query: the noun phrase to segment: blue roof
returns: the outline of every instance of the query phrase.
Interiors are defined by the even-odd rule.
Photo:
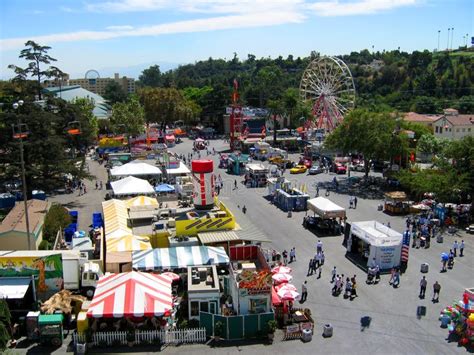
[[[78,85],[70,86],[54,87],[44,88],[44,91],[50,93],[54,94],[56,97],[64,99],[65,101],[72,102],[78,98],[82,98],[93,99],[95,106],[93,110],[93,114],[98,118],[108,118],[110,115],[109,111],[109,107],[105,99],[101,96],[90,91],[85,89]]]

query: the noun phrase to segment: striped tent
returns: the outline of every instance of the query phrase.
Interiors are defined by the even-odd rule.
[[[110,200],[102,203],[103,212],[104,218],[104,224],[105,234],[106,238],[118,238],[129,235],[132,235],[132,230],[127,224],[128,215],[127,208],[125,201],[114,199]]]
[[[98,282],[95,293],[88,310],[87,315],[90,318],[99,318],[144,317],[161,316],[173,308],[173,303],[171,283],[171,277],[165,276],[131,271],[126,273],[110,274],[102,277]]]
[[[106,244],[107,252],[118,252],[133,251],[148,250],[152,249],[149,238],[147,237],[141,237],[133,235],[127,235],[117,238],[108,238]]]
[[[133,198],[126,201],[126,206],[129,208],[133,206],[153,206],[158,205],[158,201],[154,198],[146,196],[138,196]]]
[[[189,266],[210,265],[225,265],[229,263],[229,258],[223,247],[191,246],[187,246],[183,247],[161,248],[143,251],[136,251],[132,253],[132,261],[133,269],[138,270],[152,270],[169,269],[184,268]]]

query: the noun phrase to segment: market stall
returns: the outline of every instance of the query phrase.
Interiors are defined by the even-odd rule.
[[[148,195],[155,195],[155,191],[152,185],[148,181],[131,176],[125,178],[111,183],[112,190],[115,196],[125,196]]]
[[[267,176],[269,172],[268,168],[265,167],[261,164],[250,163],[246,164],[246,168],[245,183],[247,187],[262,187],[266,186],[267,182]]]
[[[406,214],[410,213],[410,206],[412,203],[408,201],[405,192],[401,191],[396,191],[390,192],[385,193],[384,211],[391,214]]]
[[[378,265],[381,270],[385,270],[400,266],[403,235],[379,222],[372,220],[373,221],[353,222],[351,226],[350,234],[347,238],[346,245],[348,253],[354,254],[364,266],[371,267]]]
[[[157,167],[149,164],[135,160],[123,165],[115,167],[110,170],[110,174],[112,178],[117,179],[129,176],[142,176],[140,177],[146,176],[152,178],[158,178],[162,174],[161,170]]]
[[[147,270],[153,270],[174,269],[185,268],[189,266],[210,265],[226,265],[229,263],[229,259],[223,247],[191,246],[186,246],[184,247],[160,248],[149,250],[133,252],[132,256],[133,262],[133,269],[142,271]]]
[[[303,226],[309,229],[313,229],[323,235],[339,235],[342,229],[341,222],[345,219],[346,213],[344,208],[323,197],[317,197],[307,201],[307,209],[314,212],[314,216],[305,216],[303,222]]]

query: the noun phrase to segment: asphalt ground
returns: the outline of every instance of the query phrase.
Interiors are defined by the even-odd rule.
[[[268,237],[272,243],[264,243],[263,247],[284,251],[296,247],[296,261],[290,265],[293,270],[293,284],[299,288],[304,281],[308,279],[308,298],[301,307],[310,308],[316,323],[313,339],[308,343],[303,343],[299,340],[281,341],[282,333],[277,331],[273,345],[251,342],[222,342],[217,346],[201,344],[164,348],[164,353],[205,354],[211,353],[228,354],[246,353],[251,354],[296,354],[300,353],[353,354],[383,353],[388,354],[456,354],[467,353],[466,349],[448,341],[448,331],[441,328],[438,319],[441,309],[460,299],[465,288],[474,286],[473,236],[460,231],[454,236],[446,235],[443,244],[432,241],[430,249],[410,249],[410,257],[406,273],[402,275],[400,287],[396,289],[389,285],[389,275],[383,275],[378,285],[365,285],[366,274],[345,256],[345,249],[342,245],[342,236],[320,238],[302,227],[302,222],[305,212],[294,212],[291,218],[267,200],[267,188],[246,188],[243,184],[243,177],[229,175],[222,169],[218,169],[218,155],[206,155],[202,152],[202,158],[214,159],[215,173],[222,176],[225,186],[218,197],[233,211],[241,228],[249,228]],[[80,210],[79,223],[81,228],[86,229],[91,222],[92,212],[101,210],[100,206],[106,191],[94,191],[95,180],[86,183],[89,192],[81,197],[76,194],[55,196],[49,199]],[[357,209],[347,209],[348,222],[374,220],[384,223],[390,222],[392,228],[400,232],[404,231],[406,217],[390,216],[376,209],[383,200],[358,197]],[[359,296],[352,301],[331,295],[330,271],[335,265],[339,273],[348,276],[357,275]],[[453,269],[441,274],[440,254],[450,249],[454,239],[466,241],[465,257],[457,258]],[[287,169],[285,176],[297,187],[305,184],[311,197],[315,195],[315,183],[332,181],[334,173],[311,176],[306,174],[290,175]],[[320,280],[315,276],[306,276],[309,259],[315,255],[317,239],[322,240],[326,258]],[[349,208],[349,195],[331,192],[328,198],[341,206]],[[105,182],[106,176],[105,168],[89,160],[90,172]],[[186,154],[192,151],[192,141],[184,139],[182,143],[170,149],[180,154]],[[439,303],[431,303],[432,287],[435,280],[442,285]],[[426,275],[428,286],[425,299],[418,298],[421,275]],[[154,349],[146,348],[114,349],[114,352],[152,353]],[[220,151],[228,150],[228,145],[220,140],[211,140],[210,147]],[[332,324],[335,334],[330,338],[322,338],[323,324]],[[426,262],[431,266],[428,274],[421,274],[420,265]],[[372,319],[369,327],[361,327],[361,318],[367,316]],[[417,316],[418,306],[426,307],[426,315]],[[298,161],[298,155],[290,155],[291,160]],[[61,353],[66,350],[64,346],[54,353]],[[238,189],[234,189],[234,180],[238,180]],[[245,205],[248,213],[243,214],[241,209]],[[363,175],[352,171],[350,175]],[[342,181],[344,177],[338,175],[338,180]],[[105,353],[112,353],[111,349],[106,349]],[[104,353],[104,348],[95,351]],[[321,188],[320,195],[326,191]]]

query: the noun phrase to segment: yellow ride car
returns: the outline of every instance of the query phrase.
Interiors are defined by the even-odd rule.
[[[290,169],[290,174],[294,174],[305,173],[307,171],[307,167],[304,165],[296,165],[296,166]]]

